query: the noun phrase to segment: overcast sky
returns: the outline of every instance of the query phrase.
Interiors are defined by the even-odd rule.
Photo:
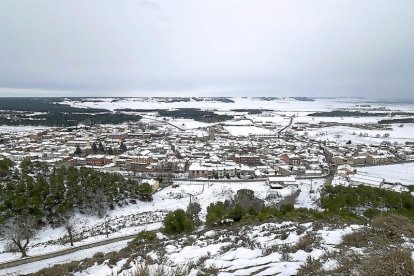
[[[0,96],[260,96],[352,96],[406,98],[414,98],[414,0],[408,0],[302,0],[146,0],[142,1],[66,0],[0,0]]]

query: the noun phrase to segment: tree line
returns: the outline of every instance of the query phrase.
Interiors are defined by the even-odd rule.
[[[246,189],[239,190],[233,199],[211,203],[207,208],[206,222],[205,223],[207,227],[223,227],[235,224],[248,224],[256,222],[277,221],[298,221],[302,222],[319,221],[325,221],[343,223],[365,223],[376,217],[386,215],[401,215],[412,220],[414,217],[414,196],[409,192],[397,192],[389,190],[364,186],[353,187],[335,186],[326,186],[321,194],[321,206],[324,210],[319,210],[304,208],[295,208],[293,204],[282,204],[279,206],[266,206],[263,201],[255,196],[253,191]],[[184,232],[191,232],[194,228],[196,217],[189,207],[186,211],[180,209],[169,213],[164,220],[164,232],[167,234],[178,234]],[[410,190],[414,190],[412,185]]]
[[[98,124],[119,124],[132,121],[136,122],[140,120],[142,116],[135,115],[112,113],[75,113],[53,112],[49,112],[44,114],[29,115],[25,114],[16,114],[12,116],[0,116],[0,125],[7,125],[17,126],[22,125],[35,126],[68,127],[75,126],[82,124],[90,126]]]
[[[140,184],[133,180],[127,180],[122,176],[118,174],[100,172],[88,168],[62,167],[50,169],[34,165],[29,159],[20,164],[20,170],[14,170],[10,167],[6,172],[7,176],[3,178],[0,188],[0,221],[4,222],[22,216],[32,216],[39,222],[45,224],[58,225],[76,211],[87,214],[103,217],[108,209],[113,209],[117,206],[134,203],[138,200],[147,201],[152,200],[152,188],[148,183]]]

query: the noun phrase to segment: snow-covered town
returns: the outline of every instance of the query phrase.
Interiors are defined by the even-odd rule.
[[[363,0],[329,1],[323,0],[69,0],[0,0],[0,276],[274,276],[414,276],[414,66],[414,0]]]
[[[199,110],[229,116],[222,122],[206,122],[172,116],[161,116],[158,109],[166,103],[156,98],[118,99],[62,100],[60,104],[83,108],[128,109],[126,113],[142,116],[139,121],[119,124],[79,125],[67,127],[21,126],[1,126],[0,157],[11,161],[16,174],[30,163],[28,175],[36,176],[36,171],[65,167],[85,168],[104,173],[116,174],[137,183],[148,183],[152,191],[152,201],[133,201],[106,209],[104,214],[95,215],[75,211],[77,239],[73,246],[64,242],[67,232],[64,225],[46,225],[31,239],[27,249],[29,258],[21,259],[19,254],[7,252],[7,238],[0,240],[1,274],[31,273],[58,264],[82,260],[95,254],[121,250],[140,231],[160,231],[163,220],[168,212],[196,203],[200,206],[200,221],[207,221],[209,206],[219,201],[232,200],[240,190],[250,190],[268,206],[280,206],[290,203],[296,208],[307,208],[322,211],[321,194],[326,186],[360,187],[364,186],[402,193],[411,193],[414,182],[414,125],[410,123],[382,124],[377,123],[396,111],[403,115],[394,119],[403,119],[414,110],[414,105],[390,105],[379,102],[363,105],[352,99],[282,99],[228,98],[229,104],[213,98],[186,102],[174,102],[176,108],[198,107],[200,100],[207,108]],[[243,259],[260,258],[257,250],[235,246],[234,256],[240,255],[239,265],[222,263],[227,258],[220,249],[228,243],[215,244],[210,242],[204,245],[211,249],[201,250],[203,242],[188,247],[165,249],[172,267],[190,262],[209,254],[204,263],[223,268],[219,275],[254,273],[251,262]],[[284,272],[280,275],[292,275],[309,256],[318,256],[320,248],[306,253],[296,253],[283,262],[272,259],[270,266],[258,263],[268,264],[269,257],[262,256],[263,261],[257,261],[263,275]],[[127,275],[135,268],[126,269],[122,259],[118,265],[97,264],[77,273],[81,275],[108,275],[121,272]],[[327,232],[322,231],[322,236],[327,235],[319,244],[341,244],[341,234],[362,227],[352,223],[347,230],[332,229]],[[344,117],[319,117],[318,113],[344,111]],[[300,225],[292,221],[292,225],[312,231],[313,224]],[[203,269],[198,267],[187,272],[194,276]],[[144,103],[148,103],[147,110],[133,111]],[[359,112],[365,116],[348,116],[347,112]],[[293,243],[300,237],[290,237],[286,242]],[[335,267],[331,260],[323,266]],[[280,227],[276,223],[262,227]],[[40,261],[29,261],[40,256]],[[381,116],[369,114],[380,112]],[[268,235],[259,230],[259,235]]]

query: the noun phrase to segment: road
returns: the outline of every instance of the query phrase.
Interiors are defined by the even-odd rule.
[[[70,254],[76,252],[106,245],[120,243],[118,242],[132,240],[140,230],[135,233],[117,237],[109,238],[103,240],[69,248],[40,255],[33,256],[25,258],[4,262],[0,263],[0,274],[2,274],[1,270],[15,267],[27,264],[45,260],[54,258]],[[149,229],[156,228],[160,227],[158,223],[150,224]]]
[[[142,115],[141,116],[145,119],[146,119],[158,122],[164,123],[169,125],[180,130],[180,131],[184,131],[186,130],[178,126],[173,124],[168,121],[156,119]]]
[[[290,121],[288,125],[278,131],[278,135],[279,134],[283,131],[288,128],[293,124],[293,120],[295,116],[294,115],[290,117]]]

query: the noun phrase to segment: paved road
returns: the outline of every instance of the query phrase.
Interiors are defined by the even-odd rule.
[[[136,235],[136,233],[130,235],[119,237],[114,238],[110,238],[105,240],[92,243],[73,247],[59,251],[49,253],[41,255],[38,255],[21,259],[0,263],[0,269],[4,269],[22,265],[30,263],[44,260],[61,256],[75,252],[100,246],[118,242],[120,241],[129,240],[133,239]]]
[[[285,127],[279,130],[278,133],[279,134],[283,131],[291,126],[293,122],[293,120],[295,116],[294,115],[290,117],[290,121],[288,125]]]
[[[15,267],[22,265],[54,258],[62,256],[76,252],[101,246],[110,244],[114,244],[123,241],[132,240],[142,229],[135,233],[111,238],[107,238],[107,239],[78,246],[76,246],[61,250],[40,255],[33,256],[21,259],[14,260],[5,262],[0,262],[0,270]],[[154,222],[146,225],[146,227],[150,227],[147,229],[158,229],[159,227],[158,222]],[[1,270],[0,273],[1,276]]]

